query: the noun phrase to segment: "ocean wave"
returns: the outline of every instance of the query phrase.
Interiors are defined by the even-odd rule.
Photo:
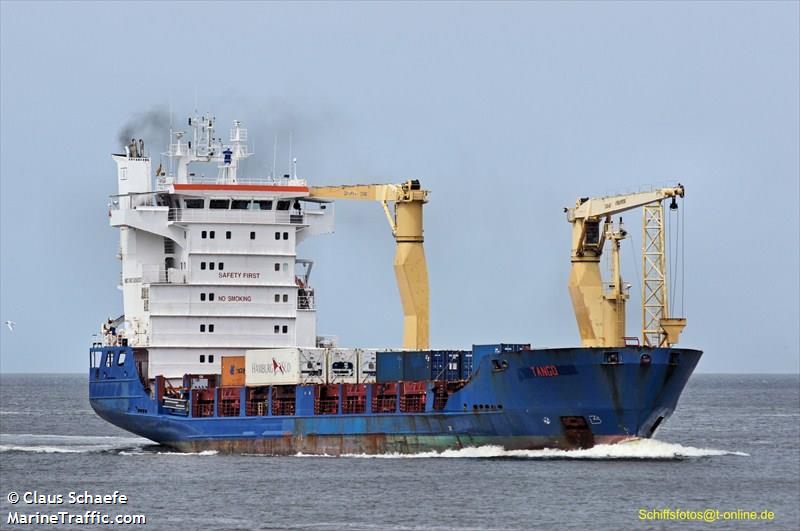
[[[597,460],[671,460],[720,456],[750,456],[743,452],[693,447],[651,439],[639,439],[611,445],[599,445],[586,449],[567,450],[553,449],[529,450],[507,450],[499,446],[485,446],[410,454],[391,453],[387,454],[351,454],[342,457],[361,458],[505,458],[549,460],[563,459],[568,460],[576,459]]]

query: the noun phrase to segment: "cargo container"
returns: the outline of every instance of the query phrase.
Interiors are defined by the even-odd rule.
[[[517,352],[531,350],[531,344],[504,344],[499,344],[473,345],[472,351],[473,353],[473,358],[476,362],[486,355],[497,354],[505,352]]]
[[[221,387],[241,387],[245,385],[245,356],[222,356],[221,361]]]
[[[241,388],[237,387],[222,387],[217,390],[218,408],[217,416],[240,416],[240,408]]]
[[[334,415],[338,414],[339,396],[339,385],[320,385],[314,386],[314,414],[319,415]]]
[[[342,414],[362,414],[366,412],[367,384],[342,384]]]
[[[474,360],[473,352],[469,351],[461,351],[461,360],[460,364],[461,372],[461,380],[468,380],[471,376],[473,372]]]
[[[385,352],[377,352],[376,357],[376,380],[378,383],[397,382],[403,380],[404,358],[405,352],[391,351]]]
[[[218,376],[215,374],[186,374],[183,378],[183,387],[190,389],[210,389],[217,386]],[[165,384],[168,386],[173,385],[169,380],[165,380]]]
[[[359,349],[358,358],[358,383],[373,383],[376,381],[377,359],[377,351],[373,349]]]
[[[453,381],[461,379],[461,351],[431,351],[431,375],[429,379],[439,381]]]
[[[357,383],[358,379],[357,371],[358,365],[358,353],[356,349],[330,349],[327,353],[328,383],[332,384],[345,383]]]
[[[297,387],[293,385],[280,385],[278,386],[272,387],[272,403],[271,414],[274,416],[288,416],[295,415],[296,411],[296,402],[297,396],[296,391]]]
[[[373,413],[393,413],[397,412],[397,405],[398,383],[378,383],[373,385],[372,408]],[[378,353],[380,359],[380,353]]]
[[[428,351],[409,351],[401,353],[403,357],[403,369],[402,380],[407,381],[423,381],[431,379],[431,353]]]
[[[305,385],[316,384],[323,384],[327,383],[327,372],[326,349],[320,348],[301,348],[299,355],[300,363],[301,383]]]
[[[400,391],[401,395],[400,404],[400,411],[404,413],[421,413],[425,411],[426,397],[426,382],[416,381],[414,382],[402,382]]]
[[[245,354],[246,360],[245,370],[246,369],[245,379],[247,387],[270,385],[297,385],[301,383],[302,377],[300,370],[300,349],[294,348],[282,348],[280,349],[248,350]]]

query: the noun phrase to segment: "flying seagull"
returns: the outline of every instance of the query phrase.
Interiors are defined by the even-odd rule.
[[[14,321],[6,320],[8,321],[5,321],[6,326],[8,327],[10,331],[13,331],[16,324]]]

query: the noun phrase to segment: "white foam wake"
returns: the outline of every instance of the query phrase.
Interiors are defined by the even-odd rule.
[[[50,453],[89,453],[112,452],[123,449],[139,448],[153,444],[150,440],[138,437],[100,436],[67,435],[49,434],[12,434],[0,433],[0,453],[11,452]]]
[[[137,450],[133,451],[121,451],[117,454],[124,456],[142,456],[157,455],[180,456],[210,456],[217,455],[219,451],[213,450],[207,450],[199,452],[190,452],[168,451],[152,451]]]
[[[414,454],[401,454],[397,453],[372,455],[364,454],[347,455],[346,457],[367,458],[511,458],[534,459],[586,459],[603,460],[622,459],[667,460],[731,455],[738,456],[750,456],[742,452],[715,449],[699,448],[650,439],[638,439],[622,443],[610,445],[597,445],[588,449],[567,450],[553,449],[529,450],[507,450],[499,446],[468,447],[463,449],[425,452]]]

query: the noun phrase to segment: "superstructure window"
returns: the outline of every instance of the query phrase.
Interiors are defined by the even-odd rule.
[[[289,236],[288,232],[283,232],[283,240],[288,240]]]
[[[212,301],[216,300],[215,299],[215,297],[214,293],[209,293],[208,295],[209,299],[207,300]]]
[[[228,209],[230,200],[226,199],[211,199],[209,207],[211,209]]]
[[[277,202],[277,210],[289,210],[290,208],[290,204],[291,202],[287,200],[281,200]]]
[[[250,231],[250,238],[251,240],[255,240],[256,238],[256,234],[253,230],[251,233]]]
[[[210,262],[209,264],[209,268],[210,270],[214,270],[215,268],[215,264],[214,262]]]
[[[201,233],[201,237],[202,239],[206,239],[207,237],[207,231],[202,231]]]
[[[226,239],[231,239],[232,235],[231,231],[226,231]]]
[[[201,301],[205,301],[206,299],[206,294],[204,293],[200,293],[200,299]]]
[[[253,203],[253,210],[272,210],[272,204],[273,204],[272,200],[255,200]]]
[[[196,209],[201,208],[199,209],[204,208],[204,200],[202,199],[186,199],[185,202],[185,208],[190,209],[188,208]]]
[[[218,264],[218,268],[221,272],[224,268],[224,264],[223,262],[219,262]]]
[[[275,263],[274,266],[274,270],[277,272],[279,272],[281,267],[279,263]]]
[[[278,334],[280,331],[280,329],[279,325],[275,325],[274,328],[274,333]]]
[[[205,332],[206,330],[206,325],[204,324],[200,324],[199,327],[201,333]]]
[[[275,294],[274,297],[274,302],[278,303],[279,301],[280,303],[280,296],[279,294]]]
[[[282,333],[287,334],[288,332],[288,327],[287,325],[283,325],[282,328]]]
[[[232,200],[231,205],[231,209],[248,209],[250,206],[250,200]]]
[[[284,303],[288,302],[288,294],[283,294],[282,299]]]
[[[213,333],[214,331],[214,324],[210,324],[209,323],[208,328],[209,333]]]
[[[215,237],[215,231],[210,231],[209,236],[210,239],[214,239]]]
[[[205,262],[201,262],[200,264],[200,268],[201,270],[205,270],[206,268],[206,264]]]
[[[214,361],[214,356],[213,354],[208,356],[208,361],[209,363],[213,363]]]
[[[199,359],[200,363],[205,363],[205,355],[201,355],[203,354],[199,355]]]
[[[275,232],[275,240],[280,240],[280,232]]]

